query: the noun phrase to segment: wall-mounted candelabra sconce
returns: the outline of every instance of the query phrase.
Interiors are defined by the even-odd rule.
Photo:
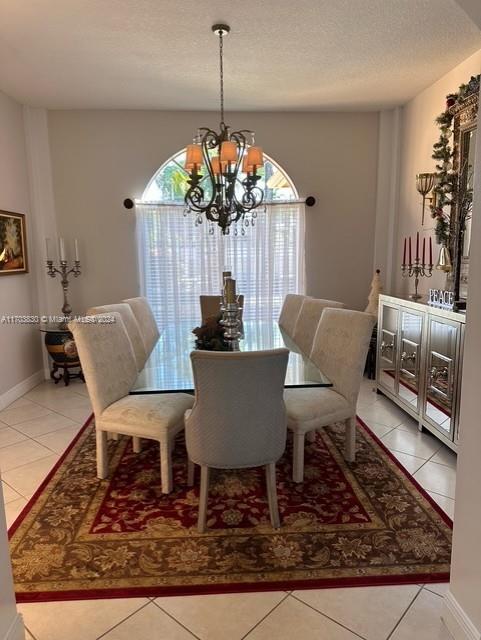
[[[422,195],[422,226],[424,226],[425,210],[425,206],[426,198],[431,191],[432,191],[435,184],[435,173],[421,173],[416,175],[416,188],[418,192]]]

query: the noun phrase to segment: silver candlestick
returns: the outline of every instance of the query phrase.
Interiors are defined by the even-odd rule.
[[[63,292],[63,300],[62,313],[65,318],[69,318],[72,312],[72,308],[68,301],[67,293],[68,295],[69,281],[68,277],[71,273],[74,277],[78,277],[81,273],[80,264],[80,260],[75,260],[73,267],[69,268],[66,260],[60,260],[58,268],[53,265],[53,260],[47,260],[47,272],[53,279],[58,273],[61,278],[61,284]],[[64,320],[61,324],[66,328],[68,320]]]
[[[222,306],[222,318],[219,323],[225,328],[224,335],[224,339],[228,342],[229,350],[235,351],[239,351],[239,338],[241,337],[241,333],[239,330],[240,325],[239,312],[239,306],[237,302],[232,303],[224,303]]]

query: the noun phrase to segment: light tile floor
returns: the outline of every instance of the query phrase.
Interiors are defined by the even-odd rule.
[[[143,598],[28,604],[18,605],[26,623],[28,640],[177,640],[242,640],[291,640],[293,636],[307,640],[411,640],[449,640],[450,636],[440,619],[443,598],[447,585],[408,585],[394,587],[265,592],[149,599]],[[2,484],[8,525],[12,523],[90,414],[91,410],[84,383],[73,381],[68,388],[48,382],[42,383],[0,413],[0,467],[2,471]],[[373,392],[373,382],[364,379],[357,408],[359,415],[449,516],[453,517],[456,468],[456,456],[429,433],[419,433],[413,420],[387,399]]]

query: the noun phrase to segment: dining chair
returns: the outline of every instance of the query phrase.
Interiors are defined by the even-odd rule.
[[[105,479],[108,475],[107,444],[107,433],[112,432],[140,438],[152,439],[159,442],[160,450],[161,493],[171,493],[173,486],[171,454],[175,437],[184,427],[184,415],[186,410],[192,407],[194,400],[192,396],[183,393],[163,394],[129,395],[130,390],[138,374],[133,348],[119,313],[112,312],[98,317],[103,319],[114,318],[114,323],[88,323],[77,320],[71,321],[68,326],[73,335],[79,355],[95,417],[97,465],[97,474],[100,479]]]
[[[303,302],[306,296],[298,294],[287,294],[285,297],[278,321],[279,326],[292,338],[296,322]]]
[[[126,302],[99,306],[89,308],[86,313],[87,316],[93,315],[106,314],[117,312],[120,314],[126,330],[131,342],[137,364],[138,371],[141,371],[147,359],[147,354],[140,327],[130,305]]]
[[[344,304],[340,302],[328,300],[311,298],[305,298],[302,303],[298,317],[296,321],[292,337],[295,343],[303,354],[309,357],[311,352],[315,334],[324,309],[329,308],[345,308]]]
[[[218,316],[221,312],[220,309],[222,298],[220,295],[199,295],[200,303],[202,324],[205,324],[207,318]],[[239,312],[240,310],[239,316],[242,321],[244,299],[244,295],[238,296]]]
[[[337,422],[345,422],[345,456],[348,461],[355,461],[356,423],[356,406],[368,348],[372,330],[375,320],[373,316],[363,312],[341,309],[326,308],[323,312],[314,339],[310,359],[331,382],[333,387],[316,387],[293,389],[287,389],[284,394],[288,419],[288,427],[293,433],[293,481],[302,483],[304,474],[304,447],[306,434]]]
[[[160,334],[155,318],[148,300],[144,297],[137,297],[135,298],[126,299],[122,302],[129,304],[132,309],[133,313],[136,318],[140,328],[146,351],[148,357],[158,341]]]
[[[195,390],[195,402],[191,411],[187,411],[185,418],[186,442],[189,461],[201,466],[201,476],[198,521],[198,531],[205,532],[207,514],[209,474],[210,469],[237,469],[264,466],[265,470],[271,523],[274,528],[279,528],[280,524],[277,500],[276,475],[275,465],[284,452],[286,444],[286,416],[283,394],[288,357],[287,348],[253,352],[219,352],[195,351],[191,353]]]

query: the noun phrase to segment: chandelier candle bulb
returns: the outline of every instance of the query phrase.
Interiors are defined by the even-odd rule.
[[[432,253],[432,239],[430,236],[429,241],[429,264],[432,269],[433,264]]]
[[[416,241],[416,261],[419,261],[419,232],[417,232]]]
[[[202,149],[200,145],[195,144],[191,144],[187,146],[186,156],[185,167],[188,171],[191,168],[201,165],[203,160],[202,155]]]
[[[425,261],[425,236],[423,239],[422,256],[422,263],[423,265],[426,264]]]
[[[233,163],[237,162],[237,146],[235,142],[225,141],[221,144],[220,158],[221,162],[233,162]]]
[[[247,155],[247,165],[253,167],[254,169],[264,164],[262,147],[251,146],[248,150]]]
[[[75,257],[75,261],[78,262],[79,262],[79,252],[78,239],[75,239],[74,241]]]
[[[221,174],[221,166],[220,159],[217,155],[211,159],[211,165],[213,173],[217,176],[217,175]]]
[[[242,168],[242,172],[248,174],[253,172],[253,168],[248,162],[248,158],[246,154],[243,159]]]
[[[409,264],[413,263],[412,262],[412,258],[411,241],[411,236],[409,236],[409,244],[408,248],[409,248],[408,254],[409,260]]]
[[[403,256],[403,260],[402,265],[405,266],[406,262],[406,245],[407,241],[405,236],[404,241]]]

